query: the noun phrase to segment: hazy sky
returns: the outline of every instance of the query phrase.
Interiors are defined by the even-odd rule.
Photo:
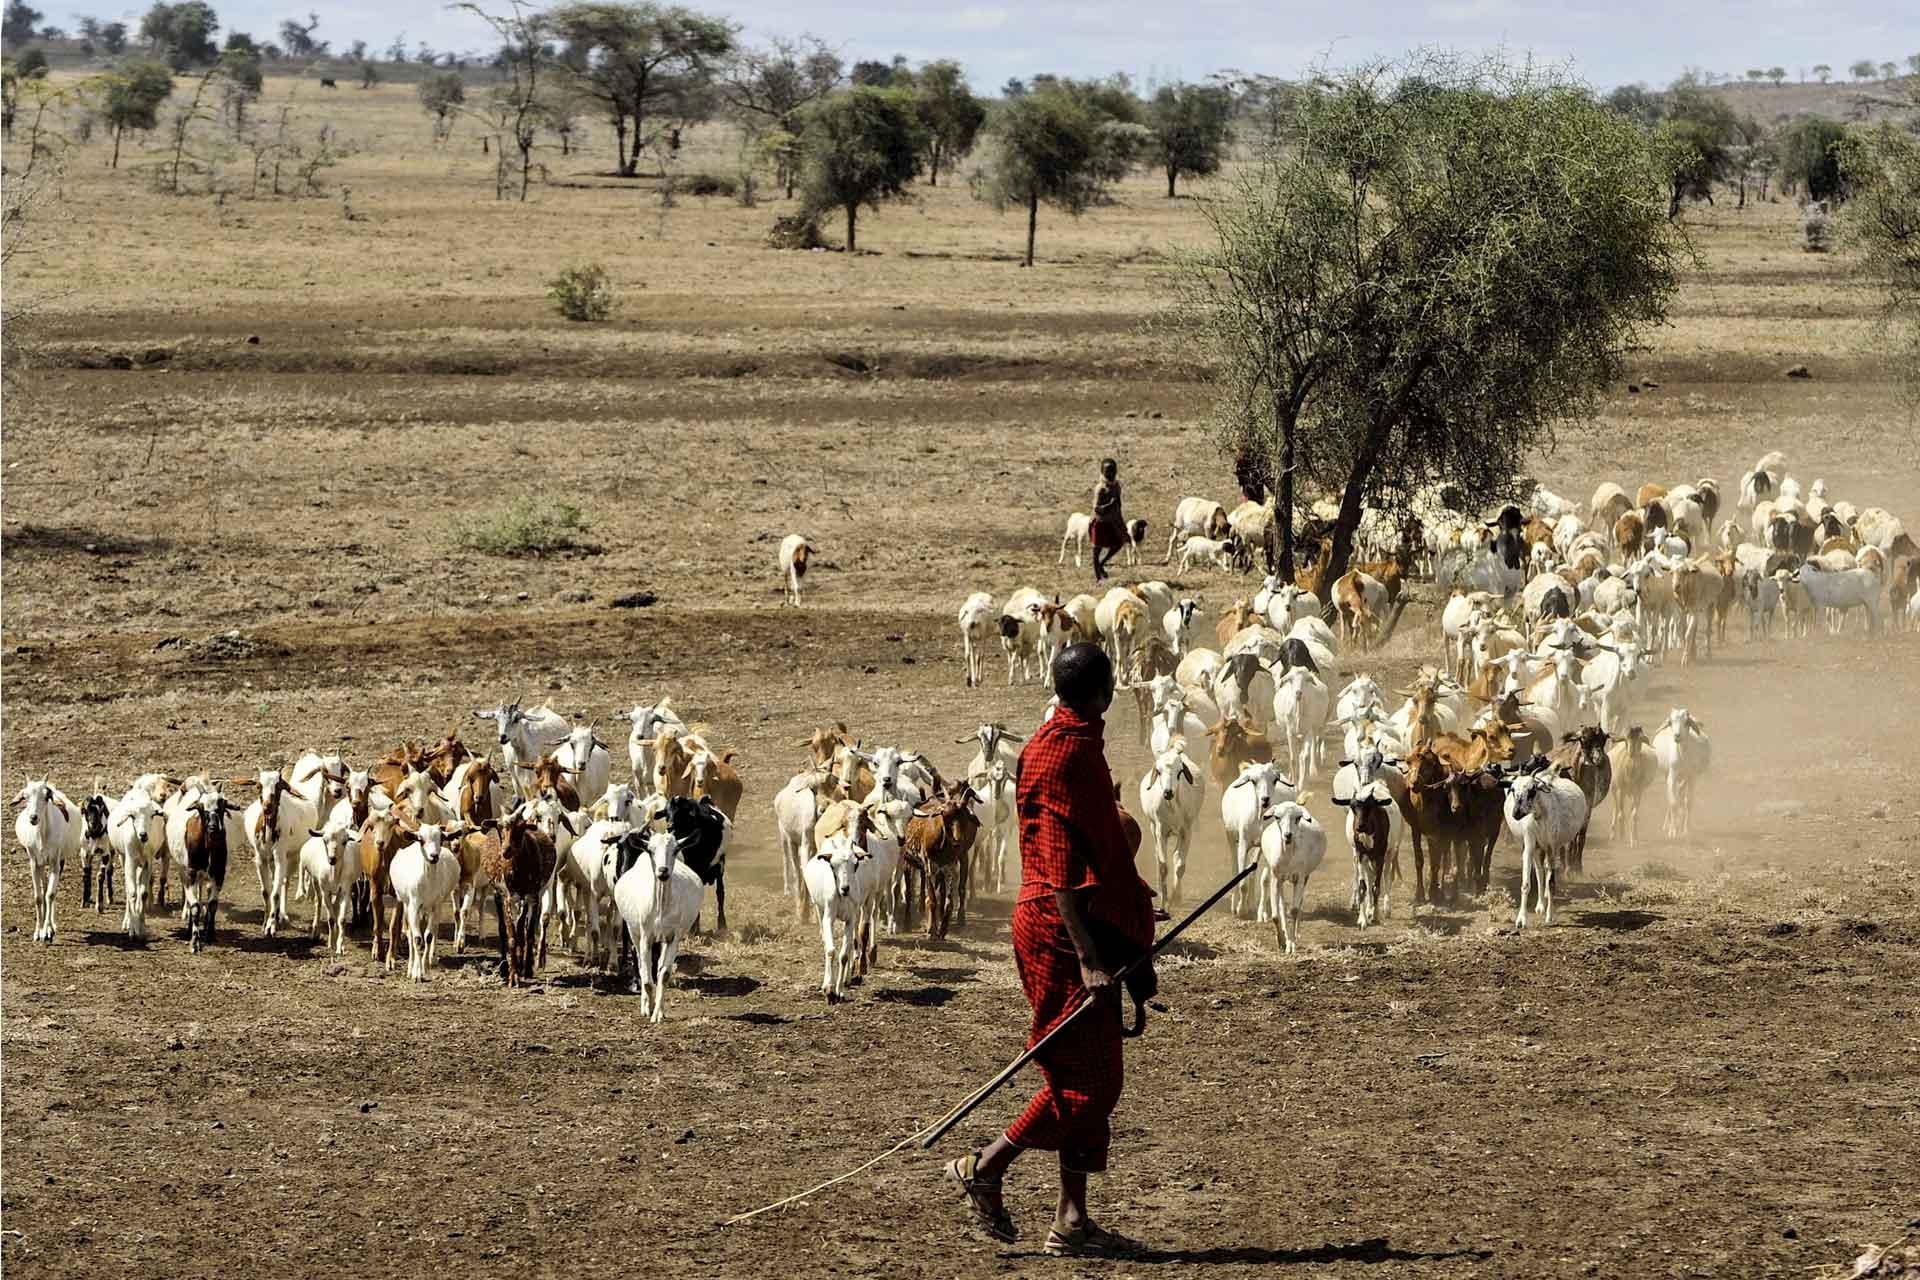
[[[1600,88],[1634,80],[1663,85],[1689,65],[1726,73],[1782,65],[1790,74],[1823,62],[1840,72],[1857,59],[1900,60],[1920,50],[1920,4],[1910,0],[1682,0],[1310,0],[1285,7],[1214,0],[1109,0],[1105,3],[1062,3],[1057,0],[958,0],[953,4],[885,3],[880,0],[694,0],[693,7],[724,14],[745,25],[747,37],[812,31],[834,42],[849,59],[958,57],[978,90],[1043,71],[1089,76],[1124,70],[1141,81],[1196,79],[1225,66],[1292,77],[1317,62],[1344,65],[1428,45],[1473,51],[1495,47],[1570,66],[1577,75]],[[426,0],[212,0],[225,25],[269,36],[281,19],[313,8],[323,19],[318,35],[341,47],[357,37],[383,48],[399,32],[442,48],[478,48],[486,33],[473,19]],[[69,22],[76,13],[120,14],[117,4],[34,0],[52,22]]]

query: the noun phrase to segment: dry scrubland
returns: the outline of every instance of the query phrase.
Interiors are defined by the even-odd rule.
[[[542,990],[506,993],[472,952],[415,988],[369,967],[363,939],[337,965],[298,937],[262,940],[252,870],[235,869],[219,942],[197,958],[173,935],[132,951],[67,888],[55,947],[28,943],[25,866],[10,850],[5,881],[5,1265],[19,1274],[308,1273],[350,1257],[385,1272],[674,1269],[691,1274],[1043,1272],[1044,1170],[1022,1169],[1012,1201],[1030,1243],[1002,1251],[968,1234],[924,1155],[903,1156],[814,1203],[727,1233],[709,1224],[863,1159],[1005,1060],[1024,1025],[998,900],[948,943],[902,938],[847,1007],[817,1003],[818,937],[781,902],[767,802],[798,760],[792,740],[831,717],[962,764],[954,739],[984,717],[1032,723],[1035,689],[963,689],[951,611],[972,588],[1078,587],[1054,562],[1059,526],[1105,451],[1121,458],[1132,512],[1163,525],[1179,495],[1229,493],[1185,354],[1144,334],[1168,249],[1201,233],[1193,201],[1165,201],[1145,175],[1079,222],[1043,211],[1038,268],[1016,267],[1021,224],[945,186],[862,222],[863,254],[770,252],[761,237],[783,205],[689,198],[663,212],[648,186],[607,180],[600,139],[523,204],[498,204],[469,126],[436,149],[406,87],[328,93],[300,84],[301,115],[367,147],[332,173],[364,220],[345,221],[338,200],[165,199],[90,146],[71,157],[46,251],[4,283],[45,301],[44,368],[5,415],[5,790],[46,770],[70,790],[153,766],[238,772],[302,746],[342,740],[357,760],[518,692],[599,713],[665,692],[742,754],[749,791],[734,867],[733,935],[693,946],[660,1029],[559,955]],[[1403,885],[1383,929],[1352,929],[1341,839],[1311,886],[1300,957],[1278,958],[1270,929],[1216,916],[1167,965],[1168,1015],[1134,1053],[1115,1170],[1100,1189],[1115,1218],[1205,1274],[1272,1273],[1300,1263],[1414,1275],[1804,1275],[1901,1233],[1918,1206],[1920,809],[1904,779],[1919,767],[1920,644],[1852,636],[1732,648],[1698,671],[1657,670],[1642,718],[1684,702],[1714,734],[1717,767],[1691,840],[1595,844],[1571,908],[1551,932],[1503,935],[1518,871],[1503,849],[1491,898],[1414,913]],[[1792,207],[1695,214],[1701,265],[1635,377],[1537,467],[1552,488],[1583,498],[1597,480],[1732,478],[1769,446],[1838,495],[1920,517],[1915,431],[1871,347],[1873,302],[1832,258],[1801,254]],[[597,553],[509,561],[453,550],[449,520],[533,492],[583,506]],[[605,261],[623,301],[612,324],[571,326],[548,313],[542,283],[566,263]],[[821,558],[803,612],[780,610],[772,550],[794,528],[814,537]],[[1373,669],[1395,684],[1439,647],[1419,604]],[[1146,764],[1124,710],[1110,738],[1129,790]],[[702,130],[682,167],[726,171],[731,142]],[[1209,816],[1190,882],[1214,881],[1226,859]],[[1192,580],[1212,617],[1243,584]],[[659,602],[634,612],[604,602],[644,588]],[[1010,1097],[965,1130],[979,1136],[1010,1114]]]

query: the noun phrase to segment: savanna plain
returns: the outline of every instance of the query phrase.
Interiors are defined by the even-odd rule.
[[[862,220],[860,255],[766,248],[780,199],[751,208],[606,177],[600,139],[550,167],[527,203],[493,201],[491,163],[468,133],[436,146],[407,86],[333,92],[270,79],[266,97],[361,148],[329,174],[323,199],[169,198],[99,141],[72,151],[37,245],[4,283],[39,299],[38,368],[6,401],[4,441],[4,791],[46,773],[71,794],[151,769],[235,776],[329,745],[362,766],[405,738],[486,737],[472,710],[516,696],[602,717],[663,695],[731,750],[748,788],[729,865],[729,932],[689,944],[661,1026],[645,1025],[631,997],[557,947],[531,989],[501,986],[492,929],[417,985],[371,961],[364,931],[336,959],[296,929],[267,939],[251,867],[230,872],[218,938],[196,956],[171,916],[141,948],[64,886],[57,942],[32,943],[26,862],[9,849],[4,890],[4,1266],[18,1276],[409,1274],[1056,1274],[1038,1249],[1053,1200],[1041,1160],[1018,1167],[1008,1195],[1024,1241],[1006,1248],[976,1237],[938,1175],[941,1160],[992,1134],[1024,1099],[1023,1080],[932,1153],[906,1152],[828,1193],[730,1229],[719,1222],[856,1164],[928,1121],[1018,1051],[1028,1021],[1007,943],[1011,893],[984,896],[947,940],[897,935],[848,1004],[822,1002],[818,930],[783,896],[770,799],[805,759],[797,740],[833,720],[961,771],[981,720],[1031,728],[1045,700],[1037,685],[965,687],[953,614],[970,591],[1087,590],[1057,541],[1105,453],[1120,460],[1130,513],[1150,520],[1149,578],[1181,496],[1234,497],[1189,352],[1152,332],[1171,253],[1205,235],[1198,202],[1140,176],[1078,221],[1042,211],[1037,267],[1017,265],[1024,228],[954,182]],[[1730,644],[1696,667],[1657,666],[1634,717],[1650,729],[1678,704],[1706,725],[1716,753],[1690,837],[1662,838],[1656,792],[1638,846],[1609,838],[1609,807],[1552,928],[1511,930],[1518,855],[1503,842],[1489,894],[1416,910],[1403,881],[1381,926],[1354,928],[1338,811],[1315,799],[1332,848],[1309,888],[1299,955],[1279,955],[1271,927],[1216,911],[1162,965],[1165,1013],[1136,1044],[1098,1211],[1155,1252],[1075,1273],[1506,1275],[1811,1275],[1912,1230],[1920,1204],[1920,758],[1920,637],[1859,631]],[[1804,484],[1920,520],[1920,436],[1874,343],[1874,296],[1848,278],[1844,255],[1807,255],[1790,203],[1689,212],[1697,255],[1671,318],[1594,420],[1567,426],[1535,474],[1581,505],[1598,482],[1737,480],[1774,447]],[[580,507],[583,549],[527,560],[460,549],[454,525],[525,497]],[[1441,654],[1436,600],[1422,593],[1385,650],[1356,661],[1391,689]],[[609,323],[567,324],[543,296],[558,269],[603,261],[621,302]],[[782,607],[774,549],[796,530],[817,548],[803,608]],[[1114,773],[1131,795],[1148,763],[1126,698],[1108,721]],[[1210,789],[1187,883],[1199,892],[1231,866]],[[1179,580],[1213,618],[1254,581],[1197,572]],[[693,135],[683,167],[725,167],[733,142],[718,130]]]

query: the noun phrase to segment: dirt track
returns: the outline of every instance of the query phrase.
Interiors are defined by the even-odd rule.
[[[1029,1160],[1012,1187],[1025,1245],[998,1251],[967,1232],[928,1155],[907,1154],[815,1202],[728,1232],[713,1224],[860,1161],[934,1115],[1015,1051],[1025,1023],[999,896],[949,943],[897,939],[851,1005],[820,1004],[818,936],[781,899],[766,804],[797,762],[794,740],[829,719],[960,764],[959,737],[984,718],[1031,724],[1037,689],[963,688],[951,613],[970,589],[1079,588],[1086,575],[1054,567],[1059,514],[1084,498],[1090,462],[1109,447],[1124,457],[1130,508],[1159,524],[1184,492],[1226,493],[1192,384],[1170,379],[1131,326],[1076,297],[1049,315],[860,301],[816,322],[771,298],[760,315],[659,296],[615,339],[543,330],[529,302],[490,329],[370,333],[342,313],[264,306],[211,318],[144,312],[66,322],[53,395],[7,415],[5,790],[45,771],[71,791],[151,767],[239,770],[335,741],[356,761],[518,692],[597,715],[664,693],[739,751],[749,789],[733,873],[732,936],[693,944],[659,1029],[561,955],[532,993],[503,991],[475,949],[416,986],[369,969],[364,935],[338,963],[294,937],[263,940],[251,868],[235,869],[219,942],[197,958],[173,932],[133,951],[66,886],[56,946],[31,943],[24,863],[5,859],[4,1264],[23,1275],[310,1274],[317,1270],[750,1274],[1042,1272],[1047,1170]],[[1920,648],[1911,635],[1751,645],[1737,643],[1698,670],[1659,669],[1639,714],[1687,704],[1714,734],[1716,762],[1693,839],[1590,848],[1587,880],[1552,931],[1510,935],[1515,855],[1503,847],[1488,899],[1415,913],[1402,886],[1385,927],[1362,934],[1345,909],[1348,856],[1339,836],[1311,887],[1301,957],[1277,957],[1271,929],[1218,917],[1200,926],[1164,971],[1170,1014],[1132,1054],[1113,1173],[1098,1189],[1115,1222],[1210,1276],[1309,1263],[1413,1275],[1781,1275],[1846,1260],[1915,1217],[1920,1163],[1920,804],[1895,782],[1919,769]],[[1778,354],[1655,352],[1656,393],[1618,396],[1596,430],[1570,434],[1540,475],[1572,497],[1601,477],[1731,475],[1787,432],[1836,492],[1915,515],[1920,473],[1867,366],[1836,353],[1810,386],[1777,380]],[[532,488],[587,505],[601,552],[526,563],[449,550],[445,519]],[[772,547],[795,527],[822,545],[804,610],[779,609]],[[1390,687],[1439,650],[1420,605],[1372,670]],[[1190,883],[1215,881],[1225,862],[1210,793]],[[1116,775],[1131,789],[1146,764],[1125,709],[1111,734]],[[157,367],[84,369],[81,355],[173,348]],[[1208,623],[1244,583],[1196,579]],[[852,376],[825,355],[877,351],[878,372]],[[984,1137],[1019,1101],[1010,1095],[955,1139]],[[660,599],[635,611],[604,602],[643,587]],[[1688,298],[1724,305],[1719,278]]]

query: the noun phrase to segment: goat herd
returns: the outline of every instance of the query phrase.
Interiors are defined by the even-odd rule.
[[[1326,857],[1327,833],[1307,807],[1313,780],[1326,778],[1354,859],[1350,905],[1361,928],[1387,915],[1402,844],[1411,835],[1416,903],[1487,888],[1494,843],[1509,829],[1521,848],[1520,927],[1533,907],[1550,925],[1561,871],[1580,869],[1592,814],[1611,798],[1613,836],[1637,843],[1641,797],[1657,778],[1666,786],[1665,833],[1684,836],[1712,747],[1700,719],[1673,706],[1650,736],[1632,722],[1637,681],[1666,655],[1686,665],[1726,640],[1729,613],[1744,608],[1750,639],[1839,628],[1850,610],[1920,628],[1920,550],[1890,513],[1828,500],[1822,481],[1803,494],[1775,452],[1742,477],[1739,512],[1710,537],[1721,504],[1717,483],[1599,487],[1585,512],[1542,488],[1483,522],[1424,494],[1399,519],[1369,510],[1358,531],[1359,566],[1327,584],[1325,552],[1293,582],[1273,575],[1222,614],[1204,648],[1197,601],[1156,580],[1063,601],[1024,586],[1000,604],[977,592],[958,611],[967,686],[977,686],[996,638],[1015,680],[1047,680],[1055,653],[1084,639],[1108,649],[1153,760],[1133,795],[1153,840],[1162,899],[1175,904],[1209,781],[1221,790],[1220,816],[1236,870],[1260,863],[1233,909],[1274,925],[1278,946],[1294,952],[1306,881]],[[474,756],[451,729],[429,748],[406,742],[363,771],[318,752],[247,778],[141,774],[116,801],[96,790],[77,804],[42,778],[19,789],[16,833],[31,866],[38,941],[54,940],[57,885],[69,860],[81,866],[83,906],[120,903],[127,936],[144,940],[148,905],[166,908],[170,869],[182,879],[182,917],[195,952],[211,941],[229,863],[251,854],[269,936],[288,926],[290,898],[312,899],[312,931],[342,953],[349,924],[370,919],[373,958],[394,969],[404,936],[410,978],[427,978],[442,914],[452,912],[455,949],[490,897],[508,984],[533,978],[555,928],[588,965],[632,973],[645,1013],[658,1022],[680,941],[697,928],[708,886],[725,929],[725,863],[743,789],[731,758],[662,700],[627,710],[629,778],[618,779],[596,728],[517,701],[474,713],[491,723],[498,747]],[[1021,736],[994,722],[957,740],[979,744],[964,773],[950,781],[917,749],[866,746],[840,723],[804,739],[811,761],[773,797],[785,891],[822,932],[822,992],[836,1000],[876,961],[878,936],[924,923],[935,936],[964,921],[971,892],[1004,889],[1017,839],[1013,792]],[[1417,575],[1445,590],[1443,661],[1421,668],[1394,708],[1354,656],[1390,636]],[[1177,510],[1166,558],[1244,572],[1266,537],[1271,508],[1186,498]],[[797,606],[810,545],[795,534],[779,550],[787,599]],[[1315,510],[1300,541],[1312,547],[1331,512]],[[1076,553],[1086,520],[1076,514],[1060,549]],[[1322,741],[1337,736],[1344,749],[1329,763]]]

